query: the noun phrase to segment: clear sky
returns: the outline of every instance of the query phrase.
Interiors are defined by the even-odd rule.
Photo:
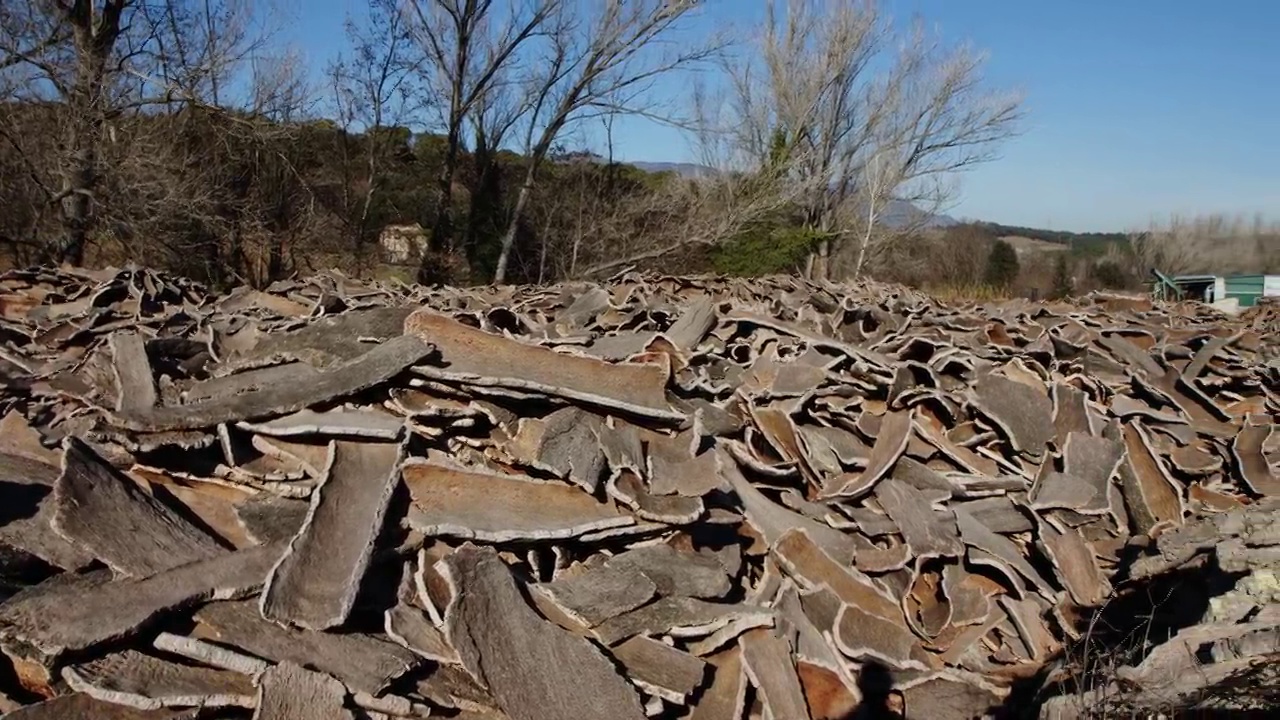
[[[905,22],[917,13],[948,39],[967,40],[990,53],[986,76],[994,85],[1023,91],[1027,113],[1023,135],[1004,145],[1001,158],[965,175],[952,216],[1064,230],[1124,230],[1173,213],[1262,213],[1280,220],[1280,0],[922,0],[883,0],[886,11]],[[317,67],[342,46],[342,19],[365,6],[359,0],[291,0],[296,5],[287,32]],[[688,143],[675,131],[643,120],[615,130],[616,155],[622,159],[678,162],[694,160]],[[698,25],[707,29],[733,22],[745,23],[760,15],[764,0],[711,0]]]

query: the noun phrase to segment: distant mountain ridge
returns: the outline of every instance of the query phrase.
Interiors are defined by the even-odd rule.
[[[882,216],[882,222],[891,227],[903,227],[920,223],[926,228],[948,228],[961,223],[948,215],[927,213],[907,201],[893,200],[887,206]],[[637,161],[625,163],[647,172],[674,172],[682,177],[691,178],[705,177],[716,173],[714,168],[694,163],[650,162]]]

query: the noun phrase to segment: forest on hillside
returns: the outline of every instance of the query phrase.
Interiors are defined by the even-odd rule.
[[[626,267],[660,264],[735,272],[804,271],[818,278],[884,273],[897,265],[892,249],[915,228],[886,225],[880,217],[891,204],[908,200],[927,212],[949,200],[955,175],[993,157],[1001,142],[1018,131],[1020,99],[983,81],[983,55],[960,42],[890,18],[873,2],[768,1],[762,18],[733,29],[697,22],[707,3],[689,0],[370,0],[366,11],[345,21],[345,43],[318,67],[279,39],[283,16],[272,3],[237,0],[17,0],[0,5],[0,244],[8,263],[138,261],[213,282],[263,283],[322,265],[365,273],[383,263],[378,238],[386,225],[421,225],[425,241],[412,273],[425,282],[545,281],[608,274]],[[648,172],[609,161],[616,123],[639,116],[680,129],[713,173],[698,179]]]
[[[983,54],[963,42],[888,16],[875,1],[765,0],[763,17],[733,28],[706,22],[701,0],[370,0],[355,17],[330,19],[345,37],[330,57],[310,60],[281,39],[282,5],[254,0],[11,0],[0,7],[0,263],[142,263],[213,283],[263,286],[281,277],[327,268],[431,283],[542,282],[606,276],[630,267],[738,274],[796,272],[827,280],[871,276],[929,286],[977,286],[1000,279],[999,291],[1046,293],[1098,284],[1138,285],[1151,267],[1171,267],[1171,231],[1099,238],[1083,256],[1040,270],[1046,259],[1021,257],[1011,275],[997,225],[930,227],[930,219],[954,202],[965,170],[995,160],[1003,143],[1021,131],[1021,98],[984,80]],[[707,173],[648,172],[613,160],[616,132],[636,117],[680,130]],[[411,258],[388,252],[381,240],[388,227],[408,232]]]

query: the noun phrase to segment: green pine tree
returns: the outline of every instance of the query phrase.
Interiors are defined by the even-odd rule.
[[[984,281],[989,285],[1000,288],[1008,288],[1013,284],[1019,273],[1019,263],[1016,251],[1006,240],[996,240],[993,244],[988,258]]]
[[[1068,253],[1062,252],[1056,257],[1051,295],[1051,299],[1062,299],[1070,296],[1073,291],[1073,284],[1069,269],[1066,255]]]

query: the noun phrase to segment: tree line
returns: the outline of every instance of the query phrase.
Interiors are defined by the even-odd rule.
[[[764,0],[762,18],[737,28],[706,30],[707,3],[696,0],[376,0],[344,26],[345,44],[316,68],[280,39],[278,7],[253,0],[12,0],[0,5],[0,249],[9,263],[139,261],[216,283],[266,284],[292,273],[336,265],[354,273],[376,272],[384,263],[379,237],[386,225],[421,225],[423,242],[414,252],[411,279],[427,282],[538,282],[607,275],[635,265],[739,272],[798,271],[816,278],[901,275],[927,218],[952,200],[960,172],[995,158],[1002,142],[1019,132],[1021,98],[984,81],[982,52],[931,34],[924,22],[896,23],[874,1]],[[680,129],[708,171],[696,177],[646,172],[612,160],[614,127],[628,117],[642,117]],[[886,211],[905,200],[920,209],[919,220],[885,222]],[[605,139],[584,153],[587,135]]]

